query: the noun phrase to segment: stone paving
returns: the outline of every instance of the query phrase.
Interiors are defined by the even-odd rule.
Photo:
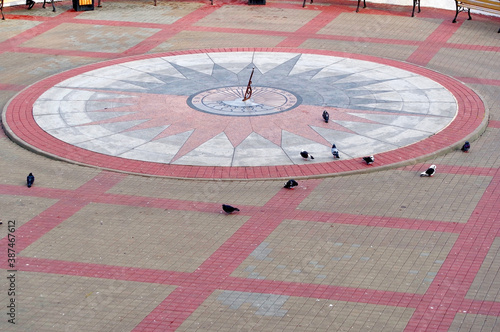
[[[4,131],[0,131],[0,251],[2,255],[0,293],[2,331],[431,331],[498,331],[500,327],[500,226],[500,152],[500,100],[498,18],[473,15],[473,20],[451,24],[454,12],[425,8],[412,19],[411,8],[372,4],[356,13],[352,2],[303,4],[286,1],[267,1],[266,7],[216,0],[213,6],[207,1],[160,2],[156,8],[149,2],[108,1],[92,12],[73,12],[70,1],[56,2],[56,14],[38,4],[29,12],[24,6],[5,8],[6,20],[0,22],[0,102]],[[376,164],[367,167],[345,147],[343,160],[324,159],[320,152],[317,162],[304,162],[291,153],[287,163],[248,158],[244,167],[217,165],[211,155],[193,152],[223,131],[228,139],[212,140],[215,146],[245,142],[244,126],[237,123],[242,117],[209,115],[223,120],[207,121],[194,142],[166,163],[164,156],[152,163],[150,152],[122,158],[116,148],[107,155],[80,149],[74,135],[51,136],[33,114],[55,114],[68,123],[85,117],[70,118],[67,109],[83,113],[115,107],[124,100],[115,97],[100,104],[98,96],[126,94],[127,100],[139,95],[139,84],[150,89],[141,104],[152,113],[158,105],[153,89],[170,96],[174,92],[140,77],[128,91],[114,86],[66,91],[67,97],[47,102],[40,97],[58,90],[61,82],[81,79],[91,70],[113,76],[113,68],[124,68],[136,61],[173,63],[184,76],[227,79],[230,69],[257,67],[255,84],[291,92],[308,102],[280,115],[300,110],[301,127],[289,129],[301,147],[307,139],[326,148],[347,129],[370,138],[370,129],[387,114],[388,109],[343,105],[351,119],[333,117],[327,128],[316,111],[326,108],[303,89],[296,91],[263,78],[273,57],[282,54],[287,59],[321,55],[325,61],[312,61],[317,68],[333,57],[351,60],[350,88],[371,90],[369,103],[389,104],[408,80],[399,80],[384,97],[373,93],[377,78],[366,75],[369,85],[357,85],[361,63],[380,66],[391,75],[404,69],[425,83],[397,101],[408,105],[432,84],[453,97],[457,115],[422,139],[405,146],[406,136],[393,141],[401,147],[395,150],[376,150]],[[92,114],[95,127],[112,129],[127,142],[148,137],[130,128],[143,122],[131,117],[119,125],[105,122],[108,116]],[[157,116],[153,128],[172,131],[175,136],[193,129],[195,121],[160,123]],[[199,56],[225,58],[209,71],[199,64]],[[392,128],[408,127],[401,114],[391,113]],[[240,207],[240,212],[229,216],[221,212],[222,202]],[[282,189],[284,178],[296,177],[300,185],[292,190]],[[242,54],[265,54],[265,61],[244,62]],[[431,178],[418,177],[431,164],[437,165],[437,174]],[[471,140],[472,151],[463,154],[458,148],[465,138]],[[32,171],[36,178],[33,188],[25,187],[26,175]],[[391,127],[383,127],[379,140],[391,140]],[[248,76],[246,70],[233,86],[245,87]],[[123,83],[128,72],[118,69],[114,78]],[[194,78],[176,91],[203,84]],[[312,69],[295,65],[279,74]],[[237,127],[214,133],[213,128],[231,124]],[[272,133],[260,133],[270,142],[280,142]],[[183,100],[211,86],[178,97]],[[266,123],[255,120],[257,133]],[[351,122],[354,111],[359,115],[356,126]],[[95,75],[94,83],[105,82],[103,76]],[[273,121],[286,125],[286,115]],[[443,102],[433,96],[427,104]],[[148,77],[165,77],[148,71]],[[84,121],[78,127],[92,127]],[[129,105],[128,113],[138,111]],[[191,162],[180,162],[189,155]]]

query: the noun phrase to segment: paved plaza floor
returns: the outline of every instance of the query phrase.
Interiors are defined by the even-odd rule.
[[[451,23],[454,12],[423,7],[412,19],[410,7],[370,4],[356,14],[354,1],[318,2],[302,7],[302,2],[270,1],[264,6],[248,6],[245,1],[214,1],[161,2],[107,1],[93,11],[75,12],[70,1],[56,2],[56,13],[38,3],[30,11],[23,6],[4,8],[6,20],[0,22],[0,101],[3,129],[0,133],[0,245],[1,249],[0,331],[500,331],[500,151],[500,48],[499,19],[475,14],[470,22],[463,13],[456,24]],[[418,176],[431,164],[437,165],[437,174],[429,179]],[[224,202],[241,210],[228,216],[220,210]],[[300,183],[294,190],[283,189],[283,183],[293,177]],[[374,154],[376,163],[367,166],[360,157]],[[472,141],[469,154],[458,150],[465,140]],[[35,186],[26,188],[26,175],[35,174]],[[336,145],[342,158],[334,159],[329,149]],[[313,160],[300,157],[301,149],[315,155]],[[325,109],[331,115],[327,124],[320,116]]]

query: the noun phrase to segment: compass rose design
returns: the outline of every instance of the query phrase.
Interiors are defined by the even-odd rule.
[[[257,116],[277,113],[287,111],[300,105],[301,101],[301,97],[291,92],[280,89],[268,87],[253,87],[252,92],[252,98],[243,101],[245,94],[244,87],[225,87],[221,88],[207,90],[189,97],[187,101],[188,105],[195,109],[205,112],[221,115],[234,116]]]
[[[298,153],[304,149],[314,154],[314,162],[331,162],[330,146],[334,142],[339,149],[343,160],[393,150],[426,139],[449,125],[457,113],[457,104],[453,95],[444,87],[433,80],[413,72],[379,63],[334,56],[283,52],[214,52],[156,57],[140,60],[123,62],[80,73],[47,89],[33,105],[33,115],[36,122],[45,132],[60,140],[89,151],[114,157],[165,164],[209,166],[261,166],[301,164],[305,162]],[[253,68],[251,98],[243,101],[248,78]],[[320,118],[324,109],[330,113],[330,121],[327,125]]]

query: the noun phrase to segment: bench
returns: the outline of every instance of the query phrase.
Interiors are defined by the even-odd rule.
[[[455,0],[456,4],[456,14],[452,22],[456,24],[456,20],[459,13],[467,10],[468,14],[468,20],[471,20],[470,9],[476,9],[482,11],[488,12],[494,14],[500,14],[500,0]],[[500,28],[497,32],[500,33]]]
[[[410,16],[414,17],[415,9],[417,6],[418,8],[418,13],[420,13],[420,0],[413,0],[413,8],[412,15]],[[356,11],[357,13],[359,10],[361,0],[358,0]],[[363,0],[363,8],[366,8],[366,0]],[[306,1],[307,0],[304,0],[303,3],[303,7],[305,7]],[[311,0],[310,2],[312,5],[313,1],[313,0]]]
[[[3,11],[4,4],[4,0],[1,0],[0,5],[0,12],[2,16],[2,20],[5,20],[5,17]],[[27,0],[26,3],[26,4],[28,7],[28,9],[33,9],[31,8],[35,5],[35,1],[31,0]],[[54,0],[51,0],[52,8],[53,8],[53,12],[57,12],[56,11],[54,3]],[[41,7],[45,8],[45,6],[48,1],[49,0],[44,0],[43,6]]]
[[[358,2],[356,12],[360,11],[359,10],[361,0],[358,0]],[[363,8],[366,8],[366,0],[363,0],[363,4],[364,4]],[[307,0],[304,0],[303,3],[303,8],[305,7],[306,1]],[[312,5],[313,1],[313,0],[311,0],[310,2]]]

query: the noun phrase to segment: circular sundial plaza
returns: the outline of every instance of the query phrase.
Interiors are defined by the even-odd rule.
[[[366,155],[376,155],[375,167],[400,163],[436,153],[459,143],[477,130],[484,119],[484,105],[475,93],[454,79],[423,68],[400,62],[370,57],[313,51],[236,51],[193,52],[147,55],[104,62],[68,71],[38,82],[13,98],[4,111],[4,123],[10,136],[23,145],[42,153],[77,163],[133,173],[168,176],[212,178],[252,178],[312,176],[367,169],[360,159]],[[334,160],[330,151],[332,144],[336,144],[342,158]],[[307,150],[315,159],[304,160],[299,153]],[[321,115],[325,109],[331,117],[328,123],[324,122]]]

